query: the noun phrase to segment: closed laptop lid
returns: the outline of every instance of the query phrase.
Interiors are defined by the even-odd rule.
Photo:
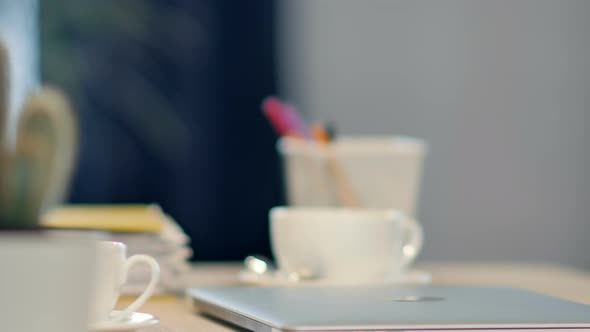
[[[590,329],[590,306],[567,301],[522,290],[506,288],[421,286],[417,287],[381,287],[305,288],[212,288],[192,289],[187,292],[193,299],[198,309],[203,313],[255,331],[317,331],[452,330],[569,329]]]

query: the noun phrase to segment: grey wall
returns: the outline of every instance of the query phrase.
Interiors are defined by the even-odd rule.
[[[281,7],[282,23],[281,48],[284,92],[313,117],[336,120],[343,133],[407,134],[426,138],[431,144],[431,153],[427,161],[419,214],[426,231],[425,259],[543,260],[590,267],[590,206],[590,110],[590,1],[497,0],[493,1],[456,0],[408,1],[380,0],[284,0]]]

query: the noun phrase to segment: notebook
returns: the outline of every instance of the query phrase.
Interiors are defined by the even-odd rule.
[[[79,229],[100,229],[115,232],[138,232],[155,233],[160,232],[163,226],[162,221],[165,217],[161,209],[158,205],[144,205],[140,204],[134,205],[100,205],[68,205],[54,209],[43,215],[42,220],[42,225],[50,228]]]

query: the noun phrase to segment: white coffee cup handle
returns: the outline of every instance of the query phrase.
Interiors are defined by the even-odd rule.
[[[402,253],[401,268],[404,269],[413,262],[421,250],[423,245],[423,230],[420,224],[415,220],[407,217],[399,213],[399,218],[401,218],[402,231],[405,233],[405,237],[406,241],[402,246]]]
[[[127,280],[127,276],[130,270],[134,265],[142,263],[149,265],[151,272],[151,277],[149,283],[141,295],[133,302],[122,311],[112,318],[114,320],[121,320],[126,318],[139,309],[152,295],[159,281],[160,273],[160,268],[158,263],[153,257],[146,255],[133,255],[126,260],[124,278],[121,282],[123,285]]]

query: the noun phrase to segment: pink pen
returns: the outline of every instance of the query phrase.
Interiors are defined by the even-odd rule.
[[[262,103],[262,108],[263,112],[279,136],[284,136],[289,134],[292,130],[284,114],[283,107],[282,103],[275,97],[270,96],[264,99]]]

